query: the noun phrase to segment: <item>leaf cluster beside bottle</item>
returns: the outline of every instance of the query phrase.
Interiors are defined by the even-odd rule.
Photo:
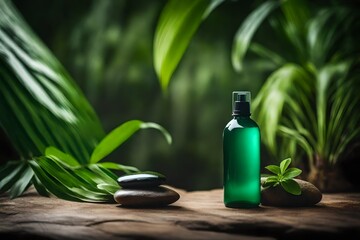
[[[294,195],[300,195],[301,193],[301,189],[299,185],[293,178],[299,176],[302,172],[303,171],[297,168],[288,168],[291,162],[291,158],[288,158],[283,160],[280,164],[280,166],[274,165],[269,165],[265,167],[268,170],[274,174],[269,175],[265,175],[266,179],[262,186],[265,188],[271,187],[275,187],[279,185],[286,191]]]
[[[72,201],[99,202],[114,202],[113,195],[119,188],[117,181],[118,176],[111,171],[116,170],[129,174],[141,172],[136,167],[123,165],[115,162],[100,162],[121,145],[136,132],[141,129],[151,128],[159,130],[164,136],[169,144],[171,144],[171,135],[164,128],[157,124],[152,122],[143,122],[139,120],[130,120],[120,125],[104,137],[98,144],[93,151],[90,158],[86,164],[82,164],[77,158],[66,152],[64,152],[54,146],[50,146],[45,149],[43,156],[35,157],[27,160],[13,161],[9,161],[4,165],[0,167],[0,193],[9,192],[10,198],[15,198],[21,195],[33,184],[39,194],[43,196],[48,196],[53,195],[59,198]]]

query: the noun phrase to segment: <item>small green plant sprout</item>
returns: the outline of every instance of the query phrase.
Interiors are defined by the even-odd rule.
[[[299,176],[302,172],[303,171],[297,168],[288,168],[291,162],[291,158],[288,158],[281,161],[280,166],[273,165],[269,165],[265,167],[268,170],[274,174],[265,175],[263,176],[267,178],[263,184],[263,188],[274,187],[280,185],[282,186],[284,190],[291,194],[296,195],[301,195],[301,190],[300,185],[292,178]]]

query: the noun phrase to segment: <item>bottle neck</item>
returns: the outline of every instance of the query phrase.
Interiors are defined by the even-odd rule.
[[[235,101],[235,105],[234,106],[232,115],[234,116],[238,116],[249,117],[251,115],[250,110],[250,103],[245,101]]]
[[[250,113],[246,114],[235,114],[233,113],[232,115],[234,119],[239,118],[250,118],[251,114]]]

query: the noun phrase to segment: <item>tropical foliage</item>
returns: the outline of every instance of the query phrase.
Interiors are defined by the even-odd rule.
[[[147,123],[137,120],[128,121],[112,131],[106,136],[96,114],[81,91],[60,64],[45,46],[35,35],[26,24],[9,0],[0,2],[0,123],[9,138],[22,159],[9,161],[0,168],[0,193],[9,191],[12,198],[19,196],[33,184],[39,193],[46,196],[51,194],[64,199],[70,200],[100,202],[107,201],[113,201],[112,195],[117,188],[116,176],[110,169],[123,171],[127,173],[138,171],[135,167],[127,166],[111,162],[98,163],[140,129],[151,128],[161,130],[170,144],[171,138],[167,131],[159,125],[154,123]]]
[[[323,168],[331,167],[345,157],[344,153],[360,137],[360,114],[356,110],[360,103],[360,96],[356,93],[360,90],[359,81],[359,32],[359,16],[358,9],[351,8],[336,2],[331,5],[321,7],[311,8],[309,2],[301,0],[290,0],[286,1],[266,1],[261,4],[244,20],[234,38],[232,53],[232,61],[234,69],[240,72],[243,68],[243,60],[249,50],[263,59],[267,59],[273,63],[274,69],[257,95],[253,105],[253,113],[262,130],[262,141],[278,160],[285,156],[290,156],[297,161],[308,159],[307,164],[310,169],[310,175],[315,175]],[[180,24],[171,22],[166,16],[180,16],[175,9],[165,7],[156,32],[155,40],[169,32],[173,33],[182,29]],[[275,33],[257,44],[253,38],[259,28],[267,21]],[[166,68],[172,73],[175,68],[173,63],[168,69],[167,58],[159,58],[155,55],[156,69]],[[205,5],[200,10],[188,4],[186,12],[195,11],[199,16],[203,16]],[[171,74],[166,77],[158,72],[160,83],[164,86],[168,84]],[[172,45],[188,44],[189,40],[177,39]],[[173,46],[161,50],[161,46],[155,45],[155,53],[165,51]],[[186,48],[180,48],[177,54],[182,55]],[[194,26],[198,26],[198,18],[196,16]],[[188,19],[182,19],[182,22],[192,22]],[[168,6],[172,5],[174,1],[169,1]],[[209,7],[213,1],[207,1]],[[180,58],[175,65],[179,64]],[[167,41],[162,37],[163,42]]]

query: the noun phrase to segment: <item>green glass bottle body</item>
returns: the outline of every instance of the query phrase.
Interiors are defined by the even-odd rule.
[[[226,126],[224,130],[223,135],[224,184],[224,203],[226,207],[235,208],[247,208],[258,207],[260,203],[260,131],[258,125],[248,116],[235,116]]]

